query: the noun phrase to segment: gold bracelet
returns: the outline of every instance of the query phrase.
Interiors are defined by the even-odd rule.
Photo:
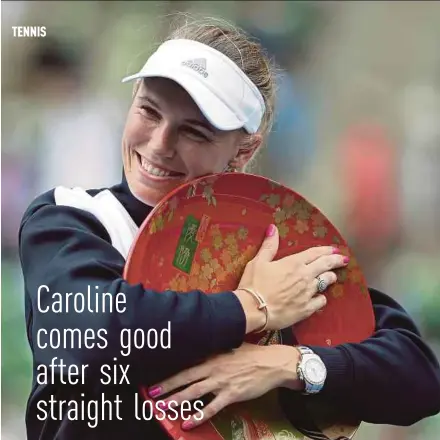
[[[242,290],[247,292],[251,294],[255,299],[258,303],[258,309],[264,311],[266,319],[265,323],[261,329],[257,330],[255,330],[255,333],[260,333],[265,331],[269,321],[269,318],[267,304],[263,297],[256,291],[252,289],[243,287],[239,287],[238,290]]]

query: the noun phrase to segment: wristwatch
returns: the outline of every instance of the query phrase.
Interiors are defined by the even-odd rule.
[[[297,367],[297,373],[298,379],[304,383],[304,387],[303,394],[315,394],[320,392],[324,385],[327,374],[327,371],[324,363],[318,355],[313,352],[310,348],[302,346],[295,346],[300,353],[301,357]]]

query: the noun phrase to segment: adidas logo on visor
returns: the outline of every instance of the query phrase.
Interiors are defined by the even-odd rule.
[[[190,68],[194,70],[200,74],[205,78],[207,78],[208,74],[206,70],[206,59],[204,58],[197,58],[199,59],[195,59],[187,60],[182,62],[182,65]]]

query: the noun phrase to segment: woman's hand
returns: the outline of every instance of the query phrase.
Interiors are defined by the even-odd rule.
[[[277,253],[279,245],[279,237],[277,228],[272,224],[268,229],[265,240],[255,258],[248,263],[235,293],[241,302],[246,316],[246,333],[250,333],[264,327],[268,330],[279,330],[290,326],[307,318],[326,305],[326,297],[318,291],[318,275],[327,287],[336,282],[337,278],[334,269],[344,267],[348,264],[348,257],[338,255],[339,250],[330,246],[319,246],[273,261]],[[246,288],[251,289],[259,293],[266,303],[268,312],[267,323],[264,311],[257,309],[257,302],[250,293],[244,290]]]
[[[169,393],[185,385],[190,385],[183,390],[169,396],[161,408],[165,409],[170,406],[180,405],[182,402],[196,400],[210,393],[214,393],[215,397],[207,406],[202,408],[203,416],[199,421],[194,416],[182,424],[182,429],[191,429],[205,422],[231,403],[250,400],[257,398],[271,390],[280,387],[286,387],[299,390],[303,387],[297,377],[296,367],[300,357],[299,351],[291,346],[278,345],[262,346],[244,343],[241,347],[231,352],[215,356],[204,363],[181,372],[159,384],[149,389],[150,396],[156,398]]]

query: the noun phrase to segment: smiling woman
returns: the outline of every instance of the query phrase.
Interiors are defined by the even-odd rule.
[[[350,418],[375,423],[409,425],[440,410],[440,377],[438,363],[410,318],[400,306],[385,294],[370,289],[376,320],[376,333],[365,342],[332,347],[263,346],[244,344],[246,335],[257,331],[283,329],[307,318],[326,306],[326,288],[337,281],[335,270],[349,264],[338,250],[327,246],[317,247],[274,261],[279,245],[279,234],[276,225],[269,225],[258,254],[247,264],[237,290],[215,293],[193,290],[182,294],[172,291],[156,292],[147,286],[129,284],[123,277],[124,266],[132,243],[146,217],[162,198],[177,186],[201,176],[231,170],[242,171],[264,143],[272,124],[275,89],[275,69],[260,45],[239,29],[216,20],[187,23],[171,34],[148,59],[139,72],[123,80],[135,81],[133,98],[121,142],[124,170],[122,182],[105,189],[56,188],[36,198],[24,214],[19,233],[20,255],[24,278],[27,332],[33,358],[34,380],[26,414],[27,439],[167,439],[166,435],[155,421],[136,419],[132,401],[140,385],[149,386],[152,399],[172,393],[176,401],[193,400],[212,392],[215,397],[204,409],[202,421],[192,417],[181,426],[190,430],[234,402],[250,400],[279,387],[287,388],[290,398],[300,391],[306,394],[321,393]],[[121,420],[102,420],[93,430],[84,419],[73,421],[63,412],[60,420],[39,418],[37,404],[42,400],[95,401],[104,391],[109,398],[121,397]],[[96,313],[87,309],[80,313],[57,313],[49,306],[50,296],[45,296],[45,313],[38,309],[38,288],[44,284],[50,292],[64,292],[63,303],[69,299],[67,292],[80,292],[88,285],[106,293],[114,306],[119,292],[125,295],[124,313]],[[100,365],[113,363],[120,354],[120,337],[129,329],[136,334],[158,333],[169,324],[173,330],[165,349],[127,351],[122,362],[130,366],[130,385],[104,387],[99,378]],[[104,349],[76,347],[40,349],[36,343],[40,329],[56,329],[62,334],[64,329],[104,330],[108,344]],[[64,382],[60,371],[50,386],[36,383],[37,365],[49,365],[54,357],[64,360],[66,366],[89,364],[87,377],[81,388]]]
[[[141,80],[129,112],[123,138],[124,159],[127,181],[134,194],[142,201],[153,206],[170,191],[181,184],[202,175],[221,172],[228,166],[240,170],[254,153],[261,143],[261,135],[249,135],[243,130],[224,131],[217,128],[209,122],[188,93],[177,83],[165,78],[150,77]]]

